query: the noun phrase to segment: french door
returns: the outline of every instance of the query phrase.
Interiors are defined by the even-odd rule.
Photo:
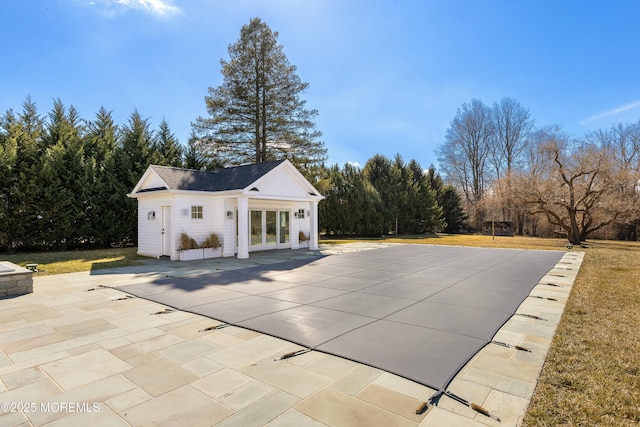
[[[289,211],[271,210],[259,210],[255,209],[249,211],[249,250],[260,250],[290,247],[290,239],[289,232],[290,228],[289,219]]]

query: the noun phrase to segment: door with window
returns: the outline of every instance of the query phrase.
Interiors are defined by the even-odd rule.
[[[170,228],[171,220],[171,206],[162,206],[161,211],[161,250],[160,256],[171,256],[171,232]]]
[[[272,210],[262,209],[252,209],[249,213],[249,251],[282,248],[286,248],[290,247],[290,239],[289,232],[290,228],[289,217],[289,211]],[[236,222],[236,238],[238,226]]]
[[[278,234],[278,248],[286,248],[290,247],[290,230],[289,215],[289,211],[279,211]]]

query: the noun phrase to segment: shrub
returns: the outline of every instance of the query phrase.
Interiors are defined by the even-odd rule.
[[[299,241],[302,242],[307,241],[309,240],[309,236],[303,231],[299,231]]]
[[[181,241],[180,248],[181,250],[196,249],[198,248],[198,245],[195,239],[191,238],[187,233],[183,232],[180,237],[180,243]]]
[[[221,247],[221,241],[220,237],[216,232],[209,234],[205,240],[203,242],[201,246],[203,248],[212,248],[216,249]]]

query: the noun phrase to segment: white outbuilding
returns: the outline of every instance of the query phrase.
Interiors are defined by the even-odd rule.
[[[224,168],[213,171],[205,171],[150,165],[129,196],[138,200],[138,251],[140,255],[158,258],[166,255],[173,260],[197,259],[216,256],[248,258],[250,252],[273,249],[307,247],[312,250],[318,250],[318,202],[324,198],[288,159],[255,164]],[[181,248],[183,235],[187,235],[200,245],[213,233],[217,234],[221,245],[217,250],[191,249]]]

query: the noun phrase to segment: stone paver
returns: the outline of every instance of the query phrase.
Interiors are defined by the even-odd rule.
[[[465,366],[451,384],[448,390],[485,408],[502,420],[498,423],[445,396],[424,414],[415,415],[416,408],[436,392],[432,389],[377,369],[316,351],[285,360],[275,360],[282,354],[302,348],[286,341],[234,326],[204,331],[221,323],[186,311],[157,314],[167,307],[137,298],[122,299],[126,294],[106,287],[132,283],[145,283],[168,275],[187,276],[217,269],[234,269],[292,259],[315,259],[319,254],[303,250],[255,253],[249,260],[225,259],[204,262],[178,263],[154,259],[138,267],[34,278],[34,293],[0,301],[0,402],[35,404],[35,412],[0,410],[0,425],[95,426],[144,425],[243,426],[265,425],[282,427],[303,425],[318,426],[398,425],[403,426],[518,426],[525,411],[584,254],[570,252],[543,278],[530,295],[553,299],[528,298],[517,312],[539,316],[545,320],[516,315],[497,333],[495,340],[531,349],[528,353],[490,343]],[[324,254],[375,249],[386,245],[364,243],[324,247]]]

